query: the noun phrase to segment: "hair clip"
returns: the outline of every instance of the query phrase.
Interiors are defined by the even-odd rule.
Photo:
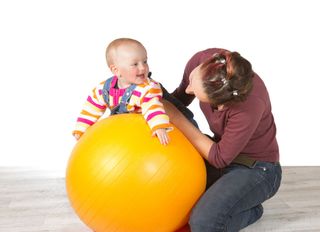
[[[225,64],[226,62],[226,60],[225,59],[220,57],[221,58],[217,58],[217,61],[216,59],[215,63],[220,64]]]
[[[224,78],[221,78],[222,83],[225,85],[228,81],[223,77]]]
[[[225,64],[226,63],[226,59],[222,58],[219,60],[220,63]]]
[[[233,90],[232,93],[233,96],[238,96],[239,95],[238,90]]]

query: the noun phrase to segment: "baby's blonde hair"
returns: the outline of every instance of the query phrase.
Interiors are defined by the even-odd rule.
[[[145,50],[145,48],[142,44],[142,43],[134,39],[128,38],[119,38],[114,40],[107,46],[106,50],[106,54],[105,52],[107,64],[110,67],[114,62],[114,58],[117,48],[121,46],[121,45],[128,44],[135,44],[140,46],[144,48]]]

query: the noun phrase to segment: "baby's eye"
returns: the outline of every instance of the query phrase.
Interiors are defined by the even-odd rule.
[[[138,63],[134,63],[134,64],[131,65],[133,66],[138,66]]]
[[[146,59],[144,62],[144,64],[147,64],[148,63]]]

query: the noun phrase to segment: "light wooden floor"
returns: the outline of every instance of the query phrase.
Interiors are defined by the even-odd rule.
[[[66,195],[64,177],[57,177],[57,173],[43,171],[24,168],[5,168],[0,168],[0,232],[88,232],[90,231],[77,217],[70,206]],[[260,232],[264,231],[285,232],[320,231],[320,166],[316,167],[283,167],[283,180],[281,188],[276,196],[264,204],[265,212],[264,216],[255,224],[240,232]]]

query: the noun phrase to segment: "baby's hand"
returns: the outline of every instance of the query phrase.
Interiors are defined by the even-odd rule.
[[[74,136],[76,140],[79,140],[81,136],[80,134],[76,133],[72,135]]]
[[[166,129],[162,128],[156,130],[154,130],[156,131],[152,134],[157,136],[159,140],[162,145],[167,145],[169,142],[169,137],[166,131]]]

